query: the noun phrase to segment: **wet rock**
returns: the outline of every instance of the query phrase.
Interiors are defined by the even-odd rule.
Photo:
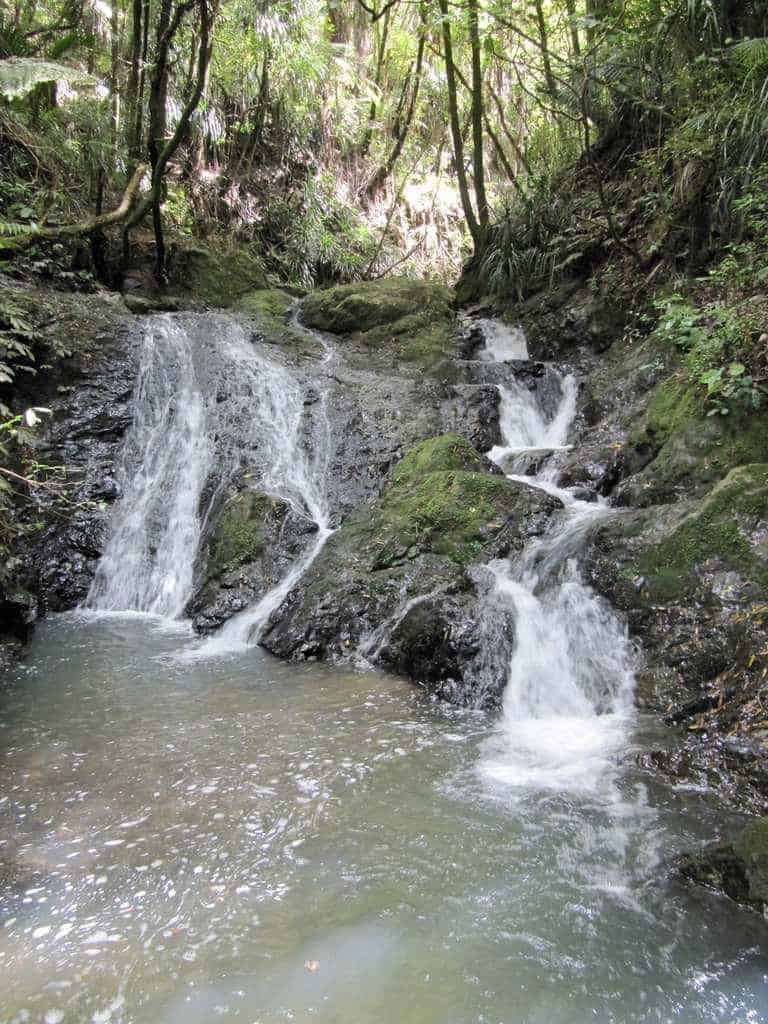
[[[471,667],[478,655],[478,592],[471,566],[521,549],[531,537],[541,535],[559,502],[535,489],[509,481],[464,439],[450,434],[432,438],[413,449],[393,468],[390,483],[376,503],[352,513],[328,542],[309,572],[275,615],[261,643],[270,651],[282,657],[343,659],[354,655],[380,662],[443,694],[450,692],[454,699],[472,701],[481,687]]]
[[[215,528],[208,539],[202,560],[206,567],[205,581],[193,599],[188,611],[198,632],[205,633],[217,628],[233,615],[258,601],[286,572],[292,560],[298,556],[316,528],[312,522],[294,513],[288,503],[258,491],[245,489],[231,495],[224,504]]]
[[[731,898],[754,908],[768,917],[768,816],[749,823],[739,834],[733,842],[714,844],[697,853],[687,854],[682,857],[679,865],[682,875],[693,882],[711,887],[723,892]]]
[[[445,402],[443,409],[445,428],[451,432],[458,433],[467,438],[476,449],[484,452],[501,443],[501,435],[499,423],[499,393],[497,388],[489,385],[456,385],[451,388],[451,397]]]
[[[768,464],[755,464],[734,469],[700,501],[623,513],[600,526],[586,570],[592,584],[626,615],[630,628],[644,643],[647,664],[641,678],[643,699],[662,705],[684,706],[690,701],[708,698],[706,684],[719,679],[715,705],[729,705],[728,687],[734,680],[722,676],[737,666],[751,668],[747,663],[757,650],[765,629],[760,613],[768,580]]]

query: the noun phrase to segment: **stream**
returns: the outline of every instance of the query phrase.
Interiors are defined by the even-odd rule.
[[[501,714],[452,706],[370,666],[376,636],[353,667],[282,663],[256,645],[263,625],[320,552],[333,527],[325,483],[333,445],[321,383],[310,398],[298,379],[230,322],[213,350],[191,318],[159,317],[145,335],[134,418],[121,466],[123,496],[85,609],[42,621],[25,660],[0,692],[0,1024],[207,1024],[215,1020],[352,1024],[546,1024],[768,1021],[768,982],[763,921],[724,899],[678,882],[670,868],[675,854],[709,839],[733,817],[705,791],[661,781],[641,755],[670,741],[662,728],[632,708],[633,652],[622,623],[579,579],[578,553],[595,521],[613,510],[559,487],[552,455],[567,444],[576,404],[576,382],[558,372],[555,406],[544,411],[522,386],[500,384],[502,443],[488,454],[509,477],[548,492],[563,504],[551,529],[515,556],[485,564],[487,638],[512,616],[516,634]],[[203,641],[181,616],[194,586],[195,561],[210,510],[241,469],[239,450],[257,452],[263,486],[313,525],[303,550],[273,589]],[[525,338],[492,324],[482,360],[525,359]],[[239,401],[219,402],[223,381]]]

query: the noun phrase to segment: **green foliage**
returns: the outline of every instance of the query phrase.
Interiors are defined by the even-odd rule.
[[[710,414],[726,415],[735,410],[757,410],[763,405],[768,395],[759,371],[761,324],[766,309],[750,301],[733,306],[711,302],[697,308],[678,293],[654,303],[660,314],[656,330],[657,335],[671,342],[682,352],[684,365],[690,381],[704,391]]]
[[[493,228],[480,263],[480,275],[484,288],[492,294],[513,294],[520,302],[542,288],[551,285],[556,276],[580,259],[582,240],[572,218],[574,202],[572,195],[557,189],[554,179],[547,175],[529,181],[526,191]]]
[[[0,385],[12,384],[18,372],[35,373],[33,345],[35,335],[33,326],[20,306],[10,298],[0,297]],[[8,417],[11,413],[7,406],[0,400],[0,416]],[[12,429],[6,424],[6,431]]]
[[[7,100],[16,99],[30,93],[37,87],[44,84],[66,83],[70,88],[94,87],[98,81],[92,76],[74,68],[47,60],[29,57],[12,57],[0,62],[0,96]]]
[[[375,237],[358,213],[336,196],[336,180],[329,174],[308,177],[302,191],[269,205],[265,210],[262,236],[269,247],[270,258],[279,276],[291,283],[307,289],[325,283],[359,280],[375,258]]]

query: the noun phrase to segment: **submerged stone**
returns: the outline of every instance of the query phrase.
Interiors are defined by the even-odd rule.
[[[696,883],[705,885],[723,892],[732,899],[751,906],[768,917],[768,817],[763,817],[749,823],[739,834],[733,842],[713,844],[696,853],[684,855],[680,861],[680,870],[684,877]]]

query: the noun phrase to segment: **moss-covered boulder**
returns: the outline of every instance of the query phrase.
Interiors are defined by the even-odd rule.
[[[429,439],[409,451],[393,469],[388,484],[375,504],[356,510],[333,535],[303,581],[277,612],[262,642],[272,653],[296,659],[358,657],[382,663],[456,700],[474,700],[479,683],[474,670],[480,647],[478,603],[482,589],[482,563],[522,548],[528,539],[543,532],[560,503],[536,489],[507,480],[498,469],[458,435],[448,434]],[[484,695],[489,702],[498,698],[502,677],[496,690]]]
[[[168,265],[169,291],[190,297],[194,302],[213,308],[228,308],[233,306],[240,298],[253,290],[267,288],[269,284],[265,266],[259,255],[243,247],[233,246],[206,246],[190,242],[174,244],[169,253]]]
[[[394,277],[377,281],[343,285],[313,292],[303,300],[301,309],[303,322],[309,327],[346,337],[349,343],[363,348],[369,356],[378,355],[397,362],[413,363],[428,371],[448,373],[447,361],[459,355],[459,345],[451,303],[451,291],[437,283]]]
[[[726,690],[723,674],[733,675],[755,661],[765,627],[759,615],[768,583],[768,463],[757,463],[732,469],[703,499],[623,513],[609,521],[598,530],[588,571],[593,584],[624,612],[634,633],[645,642],[648,670],[642,695],[658,705],[692,702],[696,709],[700,692],[717,679]],[[728,705],[723,695],[718,703]]]
[[[721,416],[708,416],[701,394],[681,376],[674,374],[656,385],[649,394],[643,413],[631,429],[625,446],[624,457],[630,476],[617,492],[620,503],[640,507],[669,502],[704,493],[732,469],[744,464],[768,461],[768,414],[765,410]]]
[[[189,610],[196,631],[207,632],[217,627],[233,615],[259,600],[264,593],[278,582],[293,558],[302,550],[314,528],[307,520],[294,514],[287,502],[255,490],[245,489],[231,495],[224,504],[204,551],[205,579]]]
[[[751,906],[768,917],[768,817],[762,817],[749,823],[731,843],[714,844],[695,854],[686,854],[681,858],[680,867],[683,876],[694,882],[720,890],[733,899]]]
[[[246,315],[253,323],[260,340],[279,347],[299,359],[317,359],[322,353],[322,348],[318,340],[307,330],[295,323],[294,314],[296,298],[287,291],[277,288],[263,288],[248,292],[239,298],[233,307],[236,311]]]

